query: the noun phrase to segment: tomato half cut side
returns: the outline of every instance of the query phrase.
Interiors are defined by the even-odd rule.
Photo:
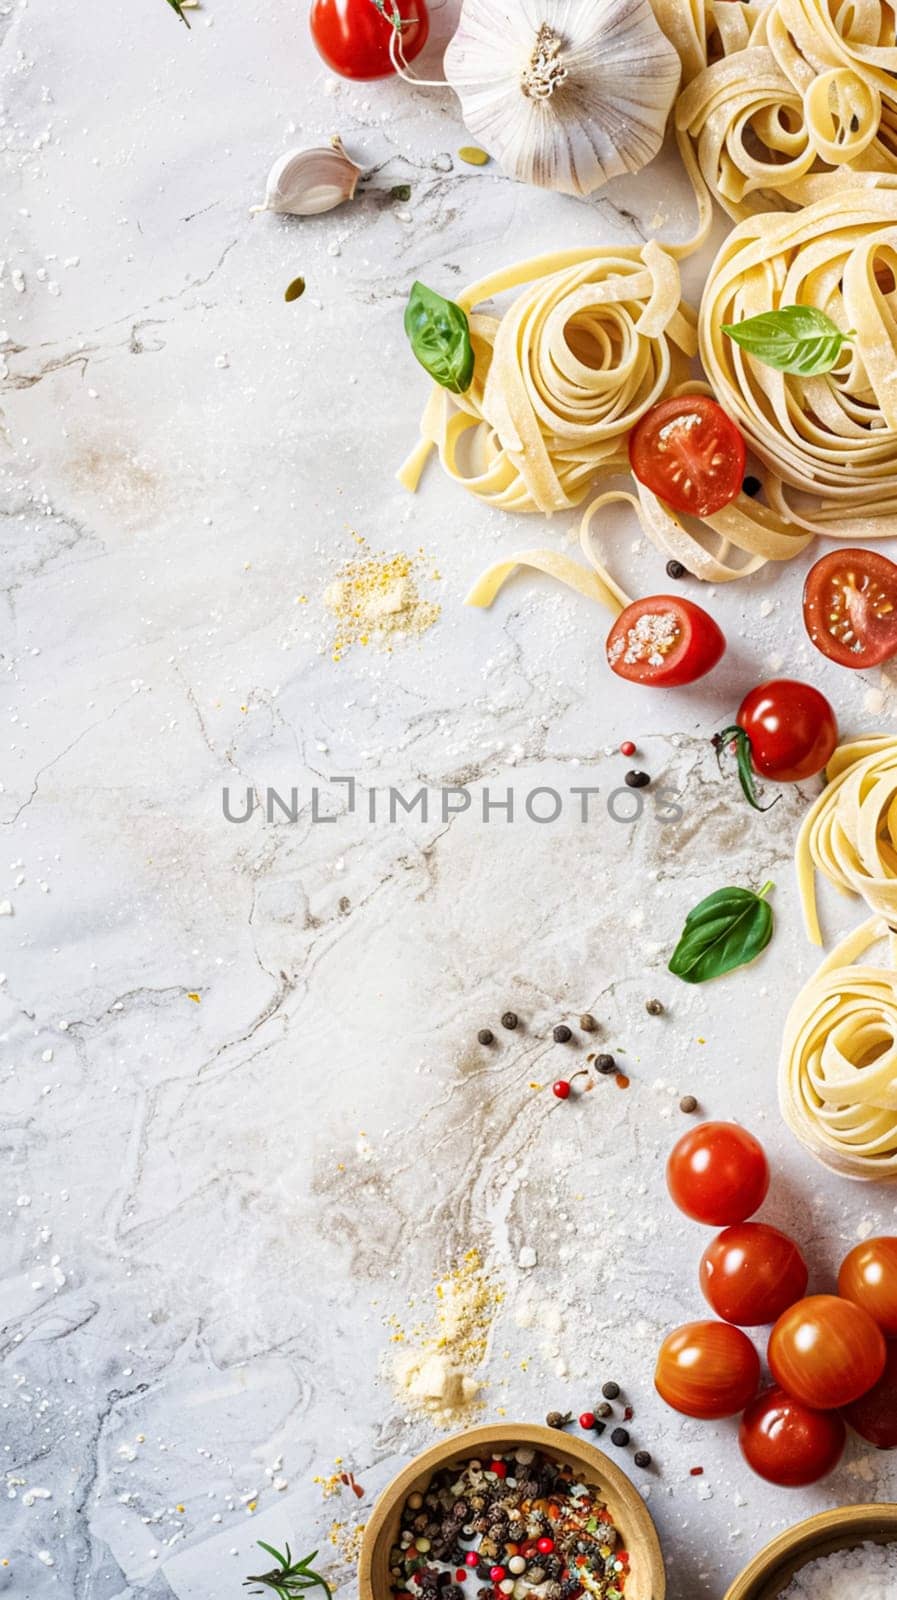
[[[745,442],[735,424],[713,398],[701,395],[688,395],[661,401],[642,416],[629,435],[630,468],[636,478],[676,512],[701,517],[713,515],[736,498],[743,484],[746,456]]]
[[[823,655],[842,666],[855,669],[875,666],[897,654],[897,564],[872,550],[845,548],[834,551],[817,561],[807,574],[803,597],[804,623],[810,639]]]
[[[694,602],[674,596],[659,595],[632,602],[617,618],[606,640],[607,661],[616,674],[629,681],[660,687],[673,687],[691,683],[705,674],[718,662],[725,649],[725,638],[714,619]]]

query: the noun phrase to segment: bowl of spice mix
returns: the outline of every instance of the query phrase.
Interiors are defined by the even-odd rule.
[[[748,1565],[726,1593],[725,1600],[847,1600],[848,1595],[860,1600],[891,1600],[897,1593],[897,1503],[855,1505],[822,1512],[794,1526],[775,1538]]]
[[[643,1498],[620,1469],[590,1443],[535,1424],[496,1425],[466,1430],[424,1451],[392,1481],[379,1498],[366,1528],[359,1566],[359,1600],[566,1600],[664,1600],[666,1587],[660,1543]]]

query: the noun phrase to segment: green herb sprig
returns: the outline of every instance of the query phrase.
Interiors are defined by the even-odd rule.
[[[251,1592],[262,1595],[265,1589],[271,1589],[279,1600],[292,1600],[314,1588],[320,1588],[329,1600],[333,1600],[332,1590],[323,1577],[311,1567],[319,1552],[314,1551],[299,1561],[293,1561],[289,1545],[282,1552],[263,1541],[257,1541],[260,1548],[276,1560],[279,1566],[266,1573],[248,1576],[244,1581],[244,1587],[259,1585]]]
[[[762,363],[787,374],[806,376],[820,375],[831,371],[838,361],[842,346],[854,336],[853,329],[844,334],[826,313],[812,306],[793,305],[757,315],[733,325],[722,325],[722,332]]]
[[[180,0],[167,0],[167,2],[175,12],[180,19],[189,29],[190,25],[189,20],[186,15]]]
[[[774,926],[773,912],[765,898],[774,885],[768,881],[758,893],[739,887],[722,888],[703,899],[688,915],[678,943],[668,965],[671,972],[685,981],[694,984],[707,981],[753,961],[770,942]]]
[[[437,384],[455,393],[464,393],[471,385],[474,373],[474,357],[468,319],[463,309],[418,281],[413,284],[404,315],[404,328],[415,357]]]

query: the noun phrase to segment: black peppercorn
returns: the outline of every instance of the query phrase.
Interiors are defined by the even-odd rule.
[[[572,1420],[572,1413],[561,1413],[558,1411],[551,1411],[546,1416],[546,1423],[548,1427],[555,1429],[561,1429],[568,1425]]]
[[[687,570],[681,562],[672,558],[666,565],[666,573],[672,579],[679,580],[686,576]]]
[[[553,1039],[559,1043],[568,1043],[572,1038],[572,1031],[566,1024],[559,1024],[553,1028]]]
[[[613,1381],[608,1381],[602,1387],[602,1394],[606,1400],[614,1400],[618,1398],[621,1392],[619,1383]]]
[[[648,1468],[651,1464],[652,1458],[649,1452],[642,1450],[638,1450],[634,1456],[634,1462],[637,1467],[642,1468]]]
[[[634,788],[641,788],[649,785],[651,781],[650,777],[647,773],[636,770],[631,770],[625,774],[624,781],[627,786]]]
[[[608,1075],[614,1075],[617,1071],[617,1064],[614,1057],[610,1054],[603,1053],[596,1056],[594,1064],[597,1071],[601,1074]]]
[[[650,998],[645,1003],[645,1008],[649,1015],[656,1016],[662,1015],[665,1009],[662,1002],[656,998]]]
[[[595,1406],[595,1415],[599,1418],[605,1418],[612,1415],[612,1406],[605,1401]]]
[[[512,1011],[506,1011],[501,1017],[502,1026],[507,1029],[512,1030],[517,1028],[519,1020],[518,1015]]]
[[[483,1045],[491,1045],[494,1041],[494,1033],[488,1028],[484,1028],[478,1031],[477,1038],[479,1043]]]
[[[622,1448],[628,1445],[630,1441],[630,1437],[629,1433],[625,1428],[617,1427],[612,1432],[610,1437],[613,1444],[618,1447]]]
[[[693,1114],[697,1109],[698,1103],[696,1098],[692,1095],[687,1095],[682,1097],[679,1104],[679,1109],[686,1114]]]
[[[742,489],[745,494],[751,498],[755,497],[760,491],[762,487],[761,481],[753,475],[749,475],[744,478],[742,485]]]
[[[580,1016],[579,1023],[581,1029],[586,1032],[593,1032],[597,1030],[598,1025],[596,1020],[592,1014],[585,1013]]]

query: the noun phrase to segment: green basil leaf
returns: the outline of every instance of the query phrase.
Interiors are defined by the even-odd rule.
[[[852,337],[852,333],[842,333],[827,314],[812,306],[793,305],[757,315],[734,325],[722,325],[722,331],[762,363],[785,373],[806,376],[820,375],[829,372],[837,363],[843,344]]]
[[[404,315],[404,327],[414,355],[432,378],[440,385],[456,393],[465,393],[473,381],[474,361],[468,319],[463,309],[417,281],[413,285]]]
[[[758,894],[745,888],[727,887],[708,895],[687,916],[683,931],[669,964],[671,973],[690,983],[702,983],[753,961],[771,940],[774,924],[773,913],[765,898],[773,884],[767,883]]]

